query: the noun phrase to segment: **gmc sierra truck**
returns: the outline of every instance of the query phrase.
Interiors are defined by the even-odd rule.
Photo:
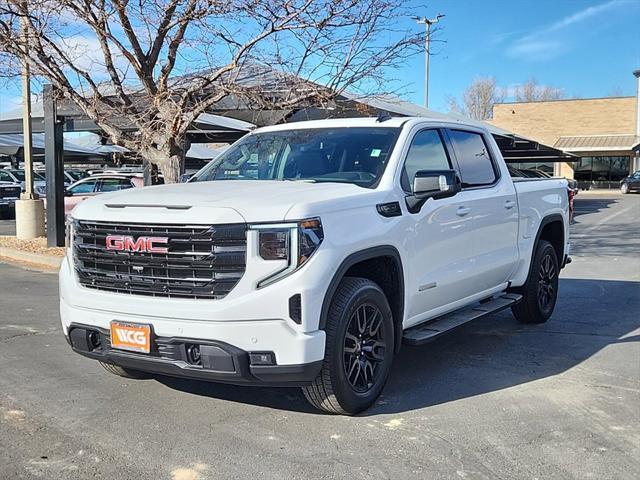
[[[403,343],[419,346],[459,326],[508,307],[520,323],[545,323],[555,308],[560,270],[569,260],[568,183],[563,179],[512,179],[492,135],[479,124],[426,119],[385,117],[313,121],[260,128],[242,138],[185,184],[164,185],[105,194],[82,202],[72,212],[68,253],[60,271],[60,310],[64,332],[74,352],[99,361],[111,373],[132,378],[158,374],[245,385],[300,386],[311,404],[331,413],[354,414],[373,404],[385,385],[394,357]]]

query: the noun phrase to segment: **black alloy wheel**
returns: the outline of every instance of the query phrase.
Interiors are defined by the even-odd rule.
[[[387,347],[382,326],[383,317],[378,307],[372,304],[363,304],[358,307],[351,317],[345,334],[344,347],[344,370],[346,378],[356,393],[367,393],[376,383],[382,370],[381,365],[385,358],[385,351]]]
[[[554,253],[550,252],[546,252],[541,262],[539,271],[538,292],[537,297],[538,301],[538,305],[541,311],[547,313],[555,299],[555,287],[554,287],[557,274],[553,257]]]

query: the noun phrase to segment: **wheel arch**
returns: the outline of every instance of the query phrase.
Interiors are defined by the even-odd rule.
[[[405,290],[404,285],[404,274],[401,257],[397,249],[389,244],[365,249],[351,254],[344,259],[332,277],[322,302],[319,328],[324,330],[332,298],[336,292],[341,280],[346,276],[366,278],[378,284],[385,294],[393,314],[395,351],[399,350],[401,344],[403,327]],[[389,273],[388,268],[392,268]]]
[[[562,267],[564,263],[565,233],[564,224],[564,219],[562,215],[558,213],[554,213],[544,217],[541,221],[532,244],[526,278],[530,278],[534,257],[540,240],[546,240],[550,242],[554,248],[558,260],[558,264]]]
[[[563,264],[565,244],[565,231],[564,218],[559,214],[552,214],[543,218],[539,227],[534,245],[534,252],[540,240],[546,240],[550,242],[556,252],[559,266]]]

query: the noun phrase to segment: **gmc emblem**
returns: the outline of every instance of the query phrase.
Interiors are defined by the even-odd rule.
[[[114,235],[108,235],[106,238],[106,249],[114,251],[127,251],[153,253],[167,253],[169,248],[156,246],[156,244],[168,244],[168,237],[139,237],[135,240],[132,236]]]

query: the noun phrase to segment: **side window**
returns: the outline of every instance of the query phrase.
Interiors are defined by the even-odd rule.
[[[100,184],[99,191],[102,192],[111,192],[120,190],[132,187],[130,179],[108,178],[110,179],[103,179]]]
[[[6,172],[4,172],[0,171],[0,179],[1,181],[14,182],[13,178]]]
[[[72,195],[76,195],[90,193],[94,192],[95,180],[80,183],[69,189]]]
[[[419,171],[424,170],[449,170],[451,167],[447,154],[438,130],[432,129],[419,131],[413,138],[406,158],[401,180],[401,185],[404,190],[410,192],[415,174]]]
[[[461,179],[464,187],[468,187],[488,185],[494,183],[497,178],[496,171],[487,146],[481,134],[471,132],[456,130],[450,130],[449,134],[455,149],[460,170]]]

